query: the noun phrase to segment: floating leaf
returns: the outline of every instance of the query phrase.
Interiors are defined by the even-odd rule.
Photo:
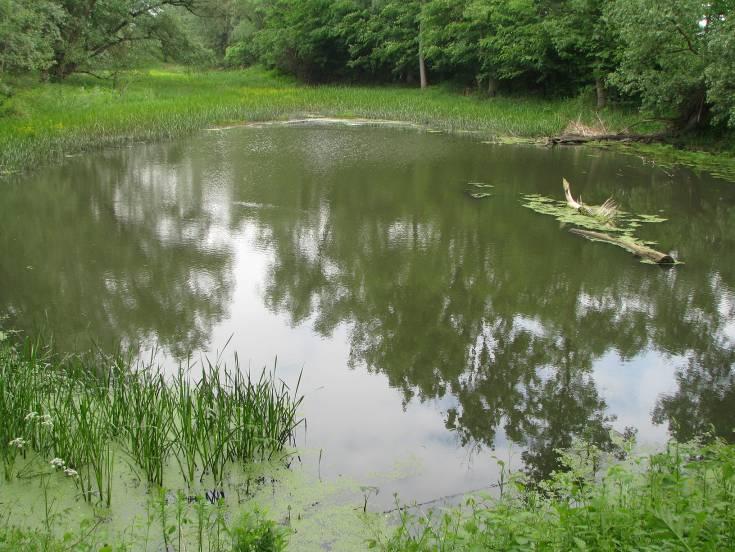
[[[473,198],[476,199],[481,199],[489,197],[491,197],[493,194],[488,193],[484,192],[472,192],[468,194]]]
[[[470,182],[469,185],[474,187],[477,188],[494,188],[494,185],[480,182]]]

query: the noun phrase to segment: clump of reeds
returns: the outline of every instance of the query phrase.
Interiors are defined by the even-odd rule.
[[[108,356],[100,354],[58,356],[39,341],[27,340],[22,346],[0,341],[0,453],[5,479],[13,478],[18,457],[26,458],[31,454],[59,469],[74,479],[84,499],[110,504],[115,449],[123,451],[151,484],[163,487],[166,468],[174,459],[187,485],[210,475],[216,484],[222,484],[227,463],[261,460],[281,452],[292,441],[295,428],[301,423],[297,411],[302,399],[294,390],[263,369],[257,380],[241,371],[237,359],[233,369],[207,362],[199,375],[192,365],[169,378],[155,366],[137,364],[122,354]]]

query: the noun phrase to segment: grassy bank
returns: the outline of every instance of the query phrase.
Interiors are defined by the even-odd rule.
[[[564,458],[568,470],[554,475],[539,487],[526,488],[521,478],[511,477],[506,481],[500,498],[472,499],[463,507],[416,516],[403,512],[399,528],[385,539],[375,539],[371,544],[385,551],[410,552],[443,550],[550,551],[590,550],[601,551],[632,550],[665,551],[718,551],[735,549],[735,446],[718,441],[707,445],[670,443],[665,451],[651,455],[629,457],[626,461],[616,461],[600,472],[597,468],[601,459],[597,451],[586,445],[575,451],[567,451]]]
[[[241,71],[220,71],[189,73],[177,69],[167,70],[132,71],[124,74],[115,87],[109,82],[78,75],[61,84],[30,84],[18,87],[16,95],[1,108],[0,129],[0,173],[15,172],[61,156],[100,147],[172,138],[212,125],[279,119],[308,114],[397,120],[421,124],[446,131],[476,131],[486,138],[536,138],[560,133],[571,120],[598,127],[601,120],[608,131],[622,130],[640,120],[638,114],[610,109],[598,115],[591,107],[591,103],[578,100],[555,100],[496,98],[491,100],[458,94],[454,91],[438,88],[421,91],[413,88],[340,86],[307,87],[256,68]]]

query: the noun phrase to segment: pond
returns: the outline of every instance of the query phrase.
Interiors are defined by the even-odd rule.
[[[381,489],[376,504],[389,506],[396,491],[404,501],[422,501],[488,487],[498,479],[495,456],[540,477],[555,467],[555,451],[579,437],[604,441],[610,430],[637,429],[639,442],[654,446],[672,434],[685,439],[710,428],[730,438],[735,410],[735,258],[735,185],[684,169],[660,167],[635,156],[594,149],[492,145],[467,137],[393,128],[265,125],[205,131],[177,142],[139,145],[66,158],[59,164],[0,183],[0,311],[8,315],[4,325],[32,332],[40,328],[53,332],[58,346],[67,350],[122,344],[158,351],[160,362],[172,368],[189,356],[231,359],[236,351],[242,367],[273,369],[293,386],[300,375],[307,429],[298,436],[307,467],[323,478],[347,477]],[[667,221],[641,226],[638,234],[686,263],[669,268],[643,264],[622,249],[581,239],[553,218],[523,207],[523,193],[562,198],[562,177],[590,204],[614,197],[625,211],[661,216]],[[467,191],[487,190],[490,196],[475,199]]]

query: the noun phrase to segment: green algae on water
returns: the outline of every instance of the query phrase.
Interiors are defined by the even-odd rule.
[[[622,211],[618,211],[614,221],[604,220],[596,217],[583,214],[568,206],[565,201],[555,199],[539,194],[523,194],[522,199],[522,205],[538,213],[554,216],[560,223],[590,230],[610,233],[619,236],[625,236],[633,239],[635,230],[643,224],[664,222],[668,219],[654,215],[640,214],[634,214]],[[649,245],[649,243],[636,240],[641,244]]]
[[[604,219],[584,214],[569,206],[566,202],[538,194],[527,194],[522,196],[522,205],[538,213],[554,216],[561,224],[592,231],[606,233],[619,242],[598,239],[588,236],[584,236],[587,240],[612,244],[636,255],[635,248],[655,246],[655,242],[641,240],[634,235],[637,229],[644,224],[665,222],[667,219],[656,215],[634,214],[618,210],[614,220]],[[656,264],[651,261],[641,257],[641,262],[648,264]],[[672,264],[683,264],[678,260]]]

